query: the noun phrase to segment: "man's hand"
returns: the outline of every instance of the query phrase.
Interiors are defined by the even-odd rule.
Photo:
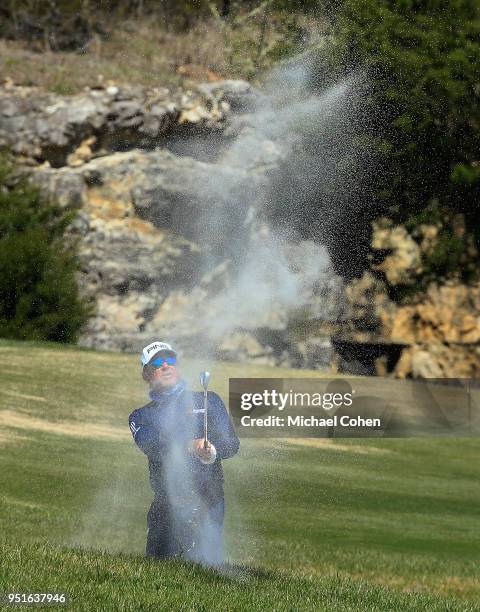
[[[216,458],[216,450],[213,444],[207,441],[207,448],[204,448],[204,438],[193,439],[189,447],[190,452],[194,454],[205,464],[210,464],[214,462]]]

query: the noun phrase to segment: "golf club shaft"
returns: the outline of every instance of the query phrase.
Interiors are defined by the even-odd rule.
[[[207,393],[208,393],[207,389],[204,389],[204,449],[208,448],[208,412],[207,414],[208,406],[208,398]]]

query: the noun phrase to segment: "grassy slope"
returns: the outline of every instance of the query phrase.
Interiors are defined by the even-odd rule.
[[[94,36],[85,53],[69,52],[53,52],[41,44],[35,51],[24,42],[0,39],[0,80],[8,78],[21,85],[36,85],[59,94],[71,94],[79,92],[85,87],[113,81],[124,84],[174,88],[181,85],[187,87],[193,82],[230,78],[253,78],[274,64],[276,44],[285,45],[285,28],[281,26],[283,18],[274,13],[269,15],[267,28],[262,39],[262,21],[254,17],[243,17],[233,23],[211,17],[197,20],[188,31],[178,32],[168,28],[163,19],[151,17],[123,20],[114,16],[102,24],[106,33],[103,37]],[[316,20],[297,14],[298,24],[314,34],[319,25]]]
[[[197,601],[196,609],[429,609],[473,609],[480,592],[478,575],[480,511],[478,480],[479,439],[354,440],[304,441],[242,441],[241,453],[225,463],[228,508],[226,530],[227,549],[230,562],[260,569],[219,574],[181,563],[160,564],[144,559],[145,517],[151,497],[144,456],[134,446],[127,427],[128,413],[145,400],[136,356],[55,347],[0,342],[0,519],[3,549],[0,589],[63,589],[88,609],[131,602],[139,596],[146,609],[160,601],[168,609]],[[226,397],[228,375],[280,376],[288,372],[235,364],[211,364],[213,388]],[[194,378],[202,364],[186,364]]]

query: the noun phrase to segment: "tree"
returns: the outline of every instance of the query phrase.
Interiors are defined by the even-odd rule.
[[[67,227],[73,219],[76,211],[67,211],[42,197],[38,189],[30,185],[25,178],[15,179],[12,168],[3,158],[0,164],[0,336],[9,338],[73,342],[77,339],[79,331],[88,319],[92,309],[79,294],[75,274],[78,268],[78,261],[74,244],[67,244],[64,234]]]
[[[439,210],[453,218],[458,212],[465,215],[467,230],[475,234],[476,244],[480,246],[480,163],[478,157],[480,146],[480,113],[478,75],[480,63],[480,4],[475,0],[343,0],[335,15],[336,61],[347,71],[359,68],[365,69],[372,87],[364,103],[375,123],[369,123],[369,139],[383,155],[383,171],[376,174],[375,191],[379,207],[388,212],[399,222],[410,221],[427,208]]]

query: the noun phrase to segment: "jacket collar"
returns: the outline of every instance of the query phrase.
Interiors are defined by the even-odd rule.
[[[169,389],[161,391],[153,389],[149,391],[149,395],[150,399],[154,401],[158,401],[162,402],[180,396],[187,387],[185,379],[181,379],[176,385]]]

